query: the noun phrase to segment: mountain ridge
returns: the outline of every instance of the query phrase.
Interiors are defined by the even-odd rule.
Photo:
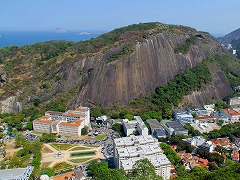
[[[237,40],[240,39],[240,28],[237,29],[224,36],[220,38],[218,38],[218,41],[223,44],[226,45],[231,44],[233,40]]]
[[[143,97],[155,91],[156,87],[161,84],[165,84],[187,68],[192,68],[206,59],[211,54],[220,53],[224,53],[224,50],[218,42],[208,33],[195,31],[195,29],[183,26],[167,25],[159,23],[144,23],[137,25],[132,25],[122,28],[120,28],[91,40],[77,43],[62,41],[54,41],[27,46],[19,47],[8,47],[0,50],[0,68],[3,68],[7,75],[6,84],[2,84],[0,88],[1,98],[3,100],[19,92],[19,101],[26,105],[38,99],[48,107],[53,104],[61,104],[69,108],[71,108],[81,105],[89,105],[114,106],[115,104],[124,105],[137,98]],[[226,93],[219,96],[220,99],[232,92],[228,87]],[[223,81],[225,85],[230,87],[227,81]]]

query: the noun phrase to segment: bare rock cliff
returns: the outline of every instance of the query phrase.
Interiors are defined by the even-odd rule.
[[[134,50],[130,55],[126,55],[119,59],[111,63],[107,63],[104,54],[98,56],[82,59],[74,62],[86,72],[87,70],[87,76],[84,82],[80,87],[77,96],[70,102],[69,106],[75,107],[81,104],[85,105],[94,104],[106,106],[110,106],[116,103],[123,105],[128,103],[132,100],[147,95],[155,90],[156,86],[160,84],[165,84],[175,76],[187,68],[191,68],[202,62],[203,60],[207,58],[208,54],[217,52],[222,50],[220,44],[207,34],[203,33],[201,34],[201,38],[196,44],[191,46],[189,52],[186,54],[175,54],[174,49],[179,45],[184,44],[185,40],[189,37],[189,34],[182,34],[163,32],[144,41],[146,42],[135,42]],[[231,91],[228,87],[225,94],[218,94],[221,98]]]

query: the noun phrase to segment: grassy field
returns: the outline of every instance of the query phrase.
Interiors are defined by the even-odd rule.
[[[75,146],[74,144],[66,144],[56,143],[52,143],[51,146],[57,150],[58,150],[59,147],[60,149],[61,150],[67,150]]]
[[[56,164],[53,166],[53,168],[56,174],[57,171],[58,172],[67,170],[73,168],[74,166],[69,164],[65,162],[61,162]]]
[[[75,147],[69,150],[72,151],[85,150],[90,150],[92,148],[90,147],[86,147],[80,146],[82,147],[78,146],[80,147]]]
[[[107,136],[105,135],[99,134],[101,135],[98,135],[93,139],[98,140],[102,140]]]
[[[102,133],[104,134],[98,134],[97,136],[93,135],[93,137],[91,136],[85,135],[80,137],[80,139],[85,140],[102,140],[106,137],[106,133]]]
[[[92,156],[96,154],[96,152],[94,151],[85,151],[87,152],[83,152],[71,153],[70,157],[77,157],[88,156]]]
[[[101,160],[98,158],[94,159],[93,159],[89,161],[82,163],[85,164],[89,164],[95,162],[99,162]]]
[[[97,145],[86,144],[85,146],[92,148],[96,148],[101,146]]]
[[[76,159],[72,159],[68,161],[70,161],[74,163],[82,163],[92,159],[93,158],[80,158]]]

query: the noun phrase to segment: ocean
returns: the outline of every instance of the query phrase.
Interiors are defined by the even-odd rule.
[[[103,33],[96,33],[92,32],[88,33],[84,32],[66,32],[62,33],[52,32],[38,32],[12,31],[0,31],[0,48],[6,47],[9,46],[18,46],[29,45],[34,44],[38,42],[42,42],[54,40],[64,40],[77,42],[85,40],[90,40],[88,39],[94,38],[102,34]]]

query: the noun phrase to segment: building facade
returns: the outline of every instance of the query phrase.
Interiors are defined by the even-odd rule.
[[[33,127],[34,131],[49,133],[54,133],[62,135],[77,136],[81,136],[81,129],[85,126],[90,126],[90,109],[87,107],[80,107],[75,110],[68,110],[68,111],[64,113],[60,112],[48,111],[44,114],[46,115],[41,117],[40,118],[33,121]]]
[[[156,169],[155,170],[158,175],[162,176],[164,180],[169,179],[170,179],[170,176],[171,164],[167,157],[163,153],[162,149],[159,146],[158,140],[154,138],[150,135],[145,136],[141,135],[137,136],[132,135],[129,137],[118,138],[114,139],[114,163],[116,168],[121,168],[125,170],[126,172],[130,172],[133,168],[134,164],[139,160],[146,158],[154,165]]]

